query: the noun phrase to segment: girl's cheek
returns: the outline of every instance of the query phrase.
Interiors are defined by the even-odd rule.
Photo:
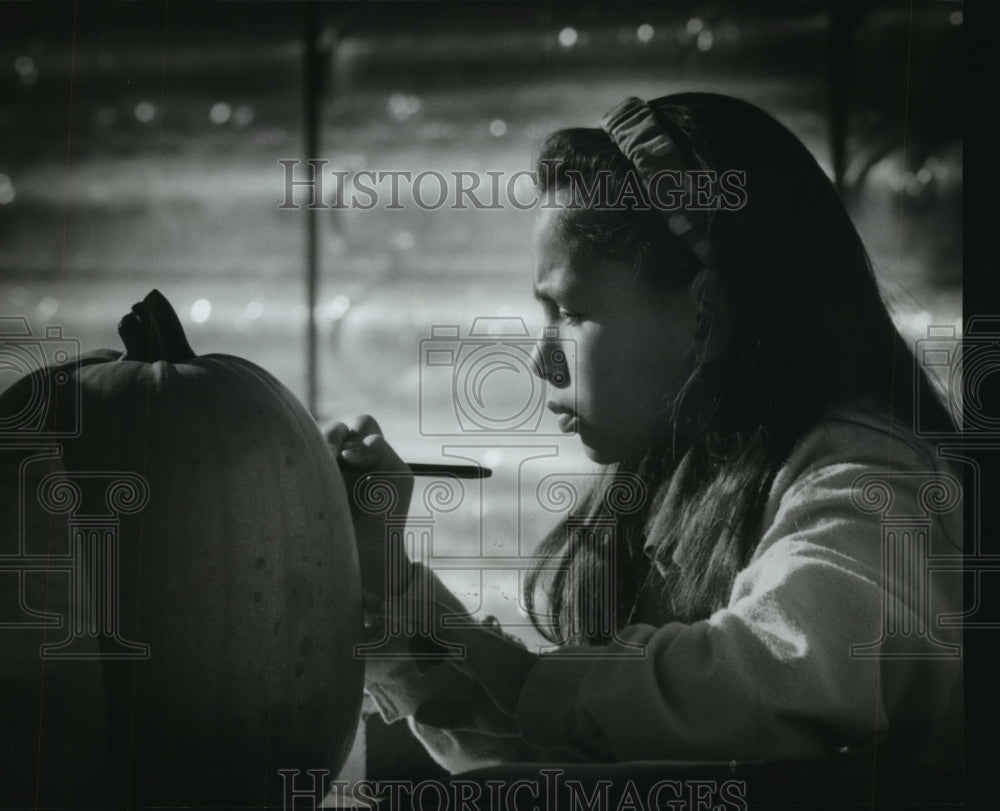
[[[579,365],[581,357],[585,356],[582,350],[583,337],[578,329],[573,329],[561,328],[560,333],[562,338],[561,343],[562,350],[565,353],[567,365],[572,375],[573,368]]]
[[[576,370],[578,391],[589,387],[594,374],[595,365],[599,365],[599,357],[591,341],[582,335],[572,346],[566,346],[567,358],[572,375],[572,370]]]

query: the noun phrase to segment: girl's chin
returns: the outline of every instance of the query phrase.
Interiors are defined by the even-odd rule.
[[[646,451],[646,446],[635,446],[635,442],[629,445],[605,436],[597,437],[584,427],[578,435],[585,455],[592,461],[598,464],[609,465],[640,455]]]
[[[623,458],[621,454],[613,451],[605,447],[596,447],[583,440],[581,436],[581,442],[584,453],[593,462],[604,465],[612,464],[619,461]]]

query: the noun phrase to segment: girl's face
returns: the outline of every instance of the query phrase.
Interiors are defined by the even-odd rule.
[[[550,384],[549,409],[560,415],[560,426],[567,432],[577,431],[589,458],[604,465],[642,453],[654,443],[668,439],[672,433],[667,407],[694,367],[697,304],[686,288],[673,292],[656,292],[642,279],[631,280],[631,262],[598,258],[564,230],[565,218],[573,215],[562,208],[541,209],[536,230],[535,296],[545,308],[547,325],[558,326],[558,339],[543,338],[538,345],[543,374]],[[570,381],[557,377],[559,348],[565,353]]]

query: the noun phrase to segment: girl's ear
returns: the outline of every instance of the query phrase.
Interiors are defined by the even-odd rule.
[[[698,345],[699,354],[704,362],[710,362],[722,356],[728,346],[730,335],[728,314],[726,310],[721,281],[717,270],[710,266],[705,266],[695,277],[691,284],[690,293],[697,307],[696,323],[693,337]]]

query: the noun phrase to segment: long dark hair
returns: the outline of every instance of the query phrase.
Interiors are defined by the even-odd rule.
[[[746,566],[760,538],[760,521],[772,480],[797,439],[834,405],[862,401],[906,426],[912,426],[915,397],[929,405],[929,419],[943,431],[951,427],[950,417],[895,327],[882,300],[867,252],[831,182],[804,145],[777,120],[750,103],[717,94],[690,92],[649,101],[661,125],[682,152],[687,169],[745,171],[746,204],[738,211],[713,211],[709,231],[709,264],[718,279],[728,343],[720,359],[697,365],[682,393],[700,391],[701,428],[694,437],[672,441],[607,467],[576,513],[554,528],[539,545],[539,562],[525,580],[524,597],[532,621],[547,638],[560,644],[600,644],[609,641],[608,627],[619,628],[641,613],[644,621],[696,621],[725,605],[736,574]],[[654,287],[680,290],[697,279],[702,266],[669,231],[661,213],[647,205],[583,209],[568,218],[573,236],[607,259],[631,259],[637,276]],[[578,128],[555,131],[544,143],[536,165],[541,198],[579,177],[589,184],[603,172],[612,177],[609,195],[616,200],[633,167],[601,128]],[[608,497],[615,484],[625,479],[642,481],[647,498],[641,508],[617,519],[613,547],[586,541],[569,526],[616,514]],[[718,319],[706,293],[702,313],[709,330]],[[655,534],[654,562],[642,550],[648,534]],[[598,570],[612,565],[614,588],[593,588],[609,581]],[[611,610],[613,620],[595,625],[585,620]],[[683,539],[683,568],[672,562],[672,554]],[[549,610],[539,611],[535,594],[543,589]]]

